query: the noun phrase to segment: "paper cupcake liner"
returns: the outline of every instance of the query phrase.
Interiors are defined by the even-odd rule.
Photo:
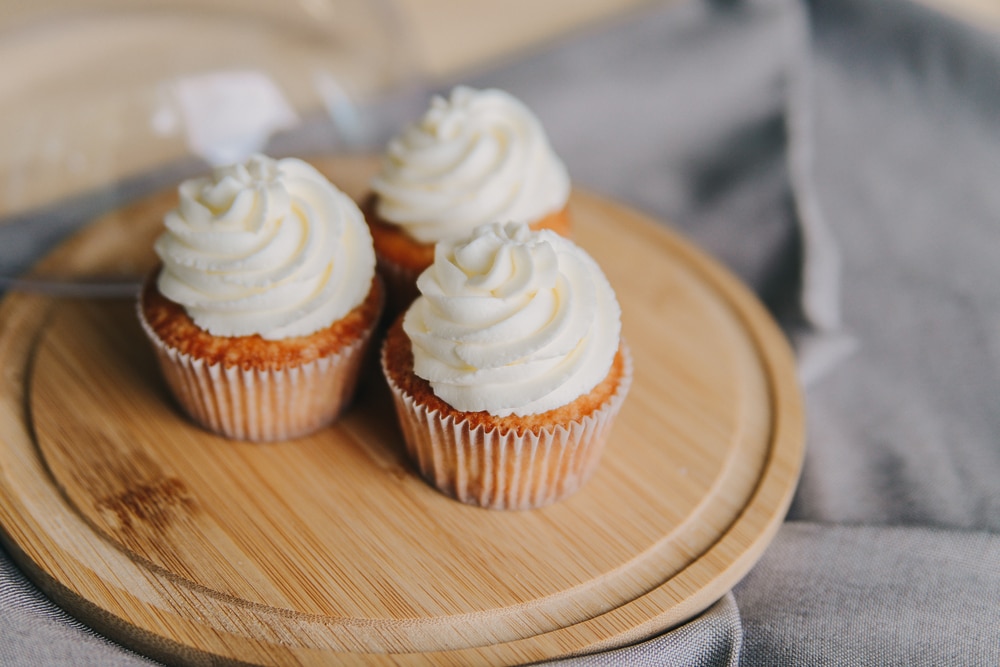
[[[265,442],[291,439],[307,435],[332,422],[346,406],[353,396],[374,323],[357,339],[334,354],[302,364],[278,370],[249,369],[206,362],[165,344],[155,333],[142,315],[140,307],[140,322],[153,345],[165,380],[183,410],[197,423],[209,430],[233,439]]]
[[[390,374],[386,373],[408,452],[423,477],[443,493],[464,503],[492,509],[525,510],[549,505],[565,498],[580,489],[596,470],[613,422],[630,387],[632,376],[632,362],[629,350],[623,343],[624,369],[616,391],[600,408],[579,420],[527,431],[522,434],[478,425],[474,426],[462,415],[444,414],[420,404],[394,382]],[[386,354],[383,348],[382,364],[384,368]]]
[[[381,256],[377,255],[377,269],[386,287],[387,294],[385,304],[384,321],[390,323],[394,321],[397,315],[406,310],[409,306],[419,295],[416,285],[417,279],[422,271],[415,271],[389,261]]]

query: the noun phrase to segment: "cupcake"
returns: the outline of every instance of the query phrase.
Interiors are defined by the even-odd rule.
[[[352,397],[368,342],[381,314],[383,291],[375,272],[373,244],[363,217],[355,203],[308,164],[296,159],[274,160],[258,154],[244,163],[216,169],[209,177],[186,181],[179,186],[179,206],[164,217],[165,230],[154,245],[162,263],[145,282],[138,307],[141,323],[154,348],[166,381],[185,413],[208,430],[236,439],[260,441],[284,440],[308,434],[333,421]]]
[[[621,337],[620,309],[613,290],[595,261],[574,243],[548,230],[532,231],[524,224],[482,225],[467,239],[437,244],[433,263],[416,281],[421,295],[389,328],[380,360],[393,396],[407,450],[422,475],[440,491],[463,502],[493,509],[532,509],[555,502],[577,491],[595,470],[612,425],[631,384],[631,357]]]
[[[424,116],[389,143],[380,170],[371,182],[372,194],[363,205],[373,237],[380,272],[386,281],[390,300],[389,313],[399,312],[416,297],[415,279],[433,262],[435,243],[465,237],[480,225],[498,221],[525,222],[535,229],[548,228],[568,237],[571,225],[567,207],[571,185],[564,163],[556,156],[538,119],[522,103],[504,91],[456,87],[447,99],[435,96]]]

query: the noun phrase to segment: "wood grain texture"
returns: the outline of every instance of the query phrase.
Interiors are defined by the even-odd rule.
[[[72,614],[123,643],[165,661],[195,663],[309,664],[332,659],[341,664],[514,664],[608,648],[644,638],[696,615],[728,591],[757,560],[781,523],[797,479],[803,450],[803,412],[791,355],[781,335],[754,298],[729,275],[659,223],[604,199],[576,191],[572,201],[577,241],[602,264],[622,303],[625,331],[635,359],[635,380],[598,471],[580,493],[557,505],[529,512],[495,512],[458,504],[424,484],[405,457],[387,391],[373,363],[352,409],[334,426],[302,440],[266,445],[225,441],[188,423],[169,399],[129,303],[9,295],[0,307],[0,511],[4,544],[33,580]],[[173,196],[169,192],[103,218],[47,259],[48,265],[106,273],[138,272],[153,261],[149,245]],[[361,196],[373,162],[343,158],[319,165],[353,196]]]

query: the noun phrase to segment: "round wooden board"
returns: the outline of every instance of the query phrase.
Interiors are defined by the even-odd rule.
[[[497,512],[465,506],[440,495],[420,479],[405,457],[387,392],[373,364],[354,404],[336,425],[303,440],[265,445],[226,441],[186,422],[166,393],[129,301],[63,299],[11,293],[0,307],[0,513],[4,544],[33,580],[71,614],[126,645],[167,662],[235,662],[261,664],[516,664],[605,649],[643,639],[699,614],[731,588],[758,559],[783,519],[797,480],[803,451],[803,413],[792,358],[784,339],[758,302],[736,280],[661,224],[585,191],[573,193],[576,240],[602,264],[622,303],[624,331],[635,360],[635,379],[597,474],[578,494],[554,506],[528,512]],[[154,263],[150,244],[174,195],[168,192],[102,218],[50,256],[39,268],[51,272],[139,275]],[[316,162],[343,190],[360,197],[374,164],[366,158],[340,158]]]

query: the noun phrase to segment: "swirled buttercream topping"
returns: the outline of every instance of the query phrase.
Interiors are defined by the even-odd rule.
[[[435,97],[422,119],[389,143],[380,173],[372,180],[372,188],[377,195],[377,213],[381,218],[402,228],[413,238],[424,244],[466,236],[479,225],[499,221],[533,222],[564,207],[569,196],[570,182],[565,166],[553,151],[538,119],[519,101],[503,91],[492,89],[480,91],[465,87],[456,87],[447,99]]]
[[[258,334],[267,340],[309,335],[339,320],[365,299],[374,276],[375,260],[370,233],[356,204],[309,164],[296,159],[276,160],[257,154],[244,163],[216,169],[209,177],[186,181],[179,186],[180,205],[164,217],[166,231],[157,239],[154,249],[164,264],[157,283],[161,294],[183,306],[196,325],[216,336],[240,336]]]
[[[412,342],[415,374],[428,381],[434,393],[458,411],[485,411],[497,416],[538,414],[566,405],[592,389],[607,376],[619,346],[621,311],[612,288],[593,259],[578,246],[549,230],[533,232],[524,224],[493,224],[477,227],[472,237],[456,242],[441,242],[436,245],[434,264],[420,275],[417,284],[421,294],[404,316],[403,328]]]

